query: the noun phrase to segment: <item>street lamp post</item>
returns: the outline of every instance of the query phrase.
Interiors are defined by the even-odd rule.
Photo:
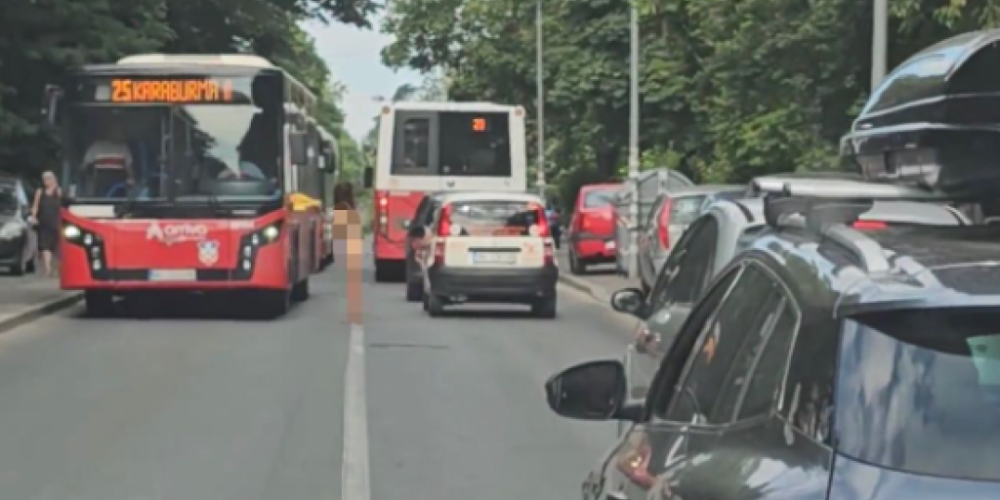
[[[887,59],[888,47],[887,43],[888,21],[888,0],[874,0],[873,4],[874,8],[873,17],[873,34],[871,82],[871,91],[874,92],[885,76],[887,71]]]
[[[540,195],[544,197],[546,181],[545,176],[544,101],[543,28],[543,19],[542,0],[537,0],[536,5],[536,46],[537,124],[537,174],[536,182]]]
[[[631,4],[631,17],[630,26],[631,38],[630,47],[631,51],[630,64],[630,118],[628,167],[631,192],[631,200],[629,209],[630,221],[630,233],[628,253],[628,277],[635,279],[638,275],[638,245],[639,191],[638,187],[640,158],[639,153],[639,58],[640,54],[639,45],[639,14],[634,0]]]

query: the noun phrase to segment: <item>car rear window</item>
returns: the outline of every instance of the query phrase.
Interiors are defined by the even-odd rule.
[[[910,473],[979,480],[1000,481],[1000,308],[979,309],[953,308],[947,309],[896,311],[871,313],[853,318],[843,337],[834,422],[837,428],[838,448],[841,453],[859,460]]]
[[[503,201],[469,201],[451,203],[451,224],[461,228],[460,235],[465,236],[530,236],[531,227],[539,223],[539,211],[537,207],[527,202]]]
[[[698,196],[689,196],[673,198],[671,208],[671,224],[691,224],[701,215],[701,208],[706,198],[705,194]]]
[[[599,208],[613,204],[616,193],[616,190],[606,189],[596,189],[585,192],[583,207],[587,209]]]

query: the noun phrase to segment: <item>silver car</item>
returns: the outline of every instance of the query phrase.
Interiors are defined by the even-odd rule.
[[[661,195],[656,199],[647,219],[642,226],[638,244],[638,263],[640,282],[644,291],[648,292],[660,269],[670,254],[672,245],[676,244],[687,229],[707,208],[720,199],[731,199],[742,198],[746,190],[746,186],[722,185],[701,185],[686,188],[676,193]]]
[[[764,220],[764,204],[762,198],[720,201],[712,205],[703,215],[693,222],[674,246],[649,293],[636,289],[621,289],[616,294],[641,294],[645,305],[636,315],[640,321],[634,343],[627,348],[625,363],[632,386],[629,390],[630,396],[639,399],[643,397],[664,356],[700,295],[716,275],[739,253],[746,248],[767,226]],[[871,209],[860,217],[858,227],[881,223],[900,225],[910,224],[946,226],[971,224],[963,214],[951,207],[926,203],[908,202],[876,202]],[[612,306],[621,301],[612,300]]]

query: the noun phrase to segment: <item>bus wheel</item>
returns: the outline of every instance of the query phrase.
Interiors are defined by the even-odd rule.
[[[384,260],[375,260],[375,282],[382,283],[391,281],[392,275],[392,271],[390,263]]]
[[[291,298],[293,301],[300,302],[304,301],[308,299],[310,295],[310,282],[308,278],[306,278],[293,286],[291,293]]]
[[[84,297],[85,307],[88,315],[95,317],[110,316],[114,311],[114,297],[110,292],[90,290],[84,292]]]

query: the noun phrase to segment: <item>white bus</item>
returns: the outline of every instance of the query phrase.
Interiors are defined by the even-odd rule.
[[[379,119],[379,140],[375,167],[366,171],[365,185],[375,189],[372,229],[377,281],[400,280],[405,276],[406,242],[407,227],[424,195],[431,192],[464,191],[525,192],[527,188],[527,166],[525,140],[525,112],[523,107],[476,102],[402,102],[383,106]]]

